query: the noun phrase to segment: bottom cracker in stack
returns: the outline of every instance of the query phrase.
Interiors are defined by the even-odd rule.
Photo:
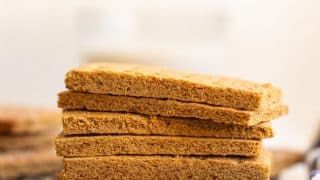
[[[199,156],[183,156],[179,157],[165,156],[109,156],[95,157],[73,158],[65,158],[64,163],[65,167],[64,171],[61,175],[61,179],[79,179],[79,177],[86,179],[224,179],[247,179],[264,180],[269,179],[270,169],[270,156],[267,152],[257,157],[246,158],[238,157],[221,157]]]
[[[196,178],[200,179],[211,177],[218,179],[268,179],[270,172],[270,159],[268,153],[262,153],[261,139],[272,137],[273,132],[269,122],[265,122],[250,127],[217,123],[210,121],[190,118],[165,117],[142,115],[126,113],[76,111],[64,111],[62,118],[65,132],[56,139],[56,146],[57,154],[64,157],[64,170],[61,174],[61,179],[75,179],[80,177],[84,179],[100,178],[105,179],[133,179],[137,177],[141,179],[177,179]]]
[[[0,179],[40,179],[44,176],[54,178],[54,174],[62,168],[62,160],[56,157],[54,151],[54,139],[60,128],[59,121],[60,113],[50,110],[45,110],[43,109],[8,105],[6,106],[0,106]]]

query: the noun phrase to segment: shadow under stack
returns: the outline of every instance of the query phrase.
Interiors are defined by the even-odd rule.
[[[258,180],[269,179],[271,167],[270,154],[262,149],[262,139],[273,137],[273,131],[270,124],[270,120],[278,118],[283,115],[287,114],[288,108],[281,103],[282,97],[281,91],[269,84],[261,84],[237,79],[179,72],[160,68],[139,65],[100,63],[86,65],[68,72],[65,81],[68,91],[59,94],[58,106],[64,109],[62,120],[64,131],[56,140],[57,155],[64,157],[64,169],[61,173],[61,179],[202,179],[210,178],[215,179],[254,179]]]

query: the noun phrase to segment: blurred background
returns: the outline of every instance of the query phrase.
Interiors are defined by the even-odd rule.
[[[283,89],[285,96],[285,102],[290,105],[290,115],[280,120],[274,121],[276,137],[265,144],[270,147],[282,147],[305,151],[313,144],[320,128],[320,70],[320,0],[289,0],[249,1],[229,0],[225,1],[213,0],[204,0],[200,1],[192,0],[164,0],[160,1],[134,0],[30,0],[26,1],[16,0],[0,0],[0,80],[1,86],[0,101],[4,102],[28,104],[52,107],[56,106],[57,93],[64,89],[64,74],[71,68],[85,62],[86,54],[97,52],[124,54],[146,54],[152,57],[162,57],[161,61],[157,58],[129,60],[133,63],[139,63],[155,65],[194,72],[235,77],[262,82],[270,82]]]

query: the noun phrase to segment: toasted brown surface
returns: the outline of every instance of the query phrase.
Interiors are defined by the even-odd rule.
[[[62,169],[62,159],[57,157],[56,156],[53,150],[49,150],[43,149],[44,150],[23,151],[19,152],[15,152],[1,153],[0,156],[0,179],[5,179],[21,177],[27,176],[35,176],[52,173],[55,173]]]
[[[270,169],[270,159],[269,154],[263,154],[259,157],[247,158],[225,157],[192,157],[188,156],[180,157],[158,156],[110,156],[96,157],[74,158],[64,158],[64,164],[65,168],[61,178],[66,180],[73,179],[140,179],[144,180],[151,179],[206,179],[229,180],[249,179],[252,180],[265,180],[269,179]]]
[[[250,156],[256,156],[260,154],[262,145],[261,141],[253,140],[227,139],[204,138],[190,137],[145,136],[132,136],[128,135],[112,136],[77,136],[67,137],[60,135],[56,140],[56,149],[58,156],[71,157],[103,156],[106,155],[135,155],[133,154],[142,155],[218,155],[225,156],[229,155]]]
[[[273,131],[269,122],[265,122],[252,126],[248,126],[230,125],[222,123],[216,123],[211,121],[188,118],[183,118],[167,117],[155,116],[141,115],[129,113],[98,112],[86,111],[64,111],[62,116],[64,131],[64,135],[107,134],[121,134],[144,135],[158,135],[181,136],[207,137],[241,139],[260,139],[273,137]]]
[[[56,128],[60,127],[61,112],[54,110],[50,110],[41,108],[21,106],[7,105],[0,105],[0,134],[30,134],[46,132]]]
[[[3,151],[8,151],[27,150],[36,149],[50,147],[50,148],[54,147],[54,141],[57,135],[57,131],[53,131],[51,132],[34,135],[0,135],[0,152]]]
[[[231,108],[214,106],[196,103],[189,103],[172,100],[168,100],[149,98],[141,98],[126,96],[118,96],[98,94],[82,93],[66,91],[59,94],[58,106],[67,110],[91,110],[102,111],[125,112],[130,112],[151,115],[171,116],[180,117],[192,117],[200,119],[211,120],[215,122],[250,126],[279,117],[285,114],[287,114],[288,110],[287,106],[283,105],[274,105],[262,111],[255,111],[239,110]]]
[[[213,76],[198,74],[185,73],[161,68],[138,65],[105,63],[88,64],[68,72],[65,81],[67,88],[74,91],[95,93],[144,97],[161,98],[172,99],[190,102],[198,102],[215,105],[242,109],[253,110],[275,103],[280,103],[282,95],[281,91],[270,84],[260,84],[243,80],[218,76]]]

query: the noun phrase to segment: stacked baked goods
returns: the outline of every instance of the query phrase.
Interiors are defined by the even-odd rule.
[[[61,113],[52,110],[48,110],[31,107],[25,107],[9,105],[2,105],[0,108],[0,179],[37,179],[41,177],[51,178],[53,179],[58,171],[62,169],[62,162],[61,158],[57,158],[54,151],[54,140],[61,126],[59,120]]]
[[[270,155],[262,149],[262,139],[273,137],[273,132],[269,121],[286,114],[288,110],[287,106],[281,103],[282,95],[281,91],[269,84],[262,84],[231,78],[186,73],[153,67],[139,65],[104,63],[88,64],[68,72],[65,80],[66,86],[69,90],[59,94],[58,106],[64,109],[62,118],[64,131],[56,140],[57,155],[64,157],[64,169],[61,175],[61,179],[204,179],[208,178],[217,179],[269,179],[270,173]]]

